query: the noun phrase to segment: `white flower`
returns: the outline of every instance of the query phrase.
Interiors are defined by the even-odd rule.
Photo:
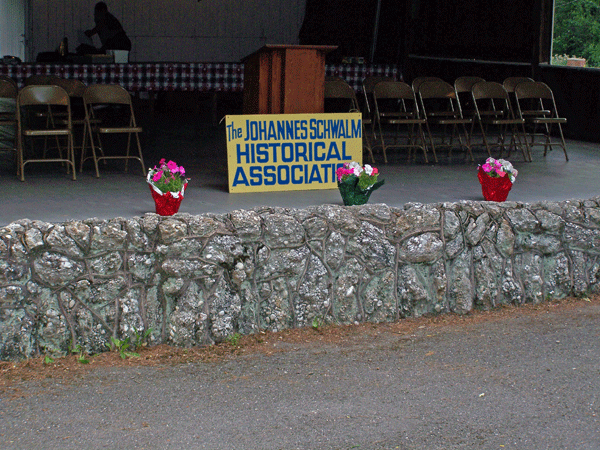
[[[367,163],[364,167],[364,171],[365,171],[367,175],[371,176],[373,172],[373,168],[369,165]]]
[[[348,164],[348,168],[353,170],[354,175],[358,176],[362,173],[363,169],[357,162],[353,161],[352,162]]]

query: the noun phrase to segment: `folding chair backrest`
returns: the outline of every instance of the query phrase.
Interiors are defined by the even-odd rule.
[[[16,83],[13,80],[9,81],[8,79],[0,78],[0,98],[9,99],[16,99],[17,97],[18,91]]]
[[[112,85],[94,84],[96,85],[91,85],[86,88],[83,97],[85,102],[89,104],[97,104],[101,103],[110,104],[120,104],[131,105],[131,96],[124,88],[118,85]]]
[[[418,94],[420,85],[425,82],[428,81],[443,81],[441,78],[437,77],[417,77],[413,80],[412,84],[412,88],[415,94]]]
[[[421,84],[419,88],[419,95],[422,99],[437,98],[456,98],[456,94],[453,86],[448,83],[444,81],[426,81]]]
[[[24,86],[34,85],[55,85],[59,77],[51,75],[31,75],[25,79]]]
[[[474,76],[461,76],[456,79],[454,83],[454,87],[456,92],[460,94],[461,93],[470,93],[473,85],[486,79],[480,77]]]
[[[359,107],[354,89],[346,82],[343,80],[332,80],[328,81],[325,81],[324,96],[325,99],[348,99],[350,106],[347,111],[353,110],[357,112],[359,111]]]
[[[501,83],[493,82],[489,81],[485,81],[474,84],[472,88],[472,96],[476,99],[508,99],[508,93]]]
[[[383,81],[394,81],[391,77],[385,76],[369,76],[364,79],[363,79],[362,83],[363,91],[368,94],[372,94],[374,86],[379,83]]]
[[[6,76],[0,75],[0,83],[3,85],[10,84],[14,87],[17,92],[18,90],[18,86],[16,81],[12,78],[8,76]]]
[[[414,92],[411,86],[404,82],[394,81],[385,81],[376,84],[373,89],[373,94],[376,99],[388,99],[411,100],[415,100]]]
[[[553,101],[553,94],[550,88],[543,82],[530,81],[526,82],[519,83],[515,90],[516,97],[520,99],[533,98],[549,99]]]
[[[527,77],[508,77],[502,83],[507,92],[512,93],[514,92],[517,85],[523,82],[530,81],[535,81],[531,78]]]
[[[70,97],[75,97],[79,98],[83,97],[83,94],[87,86],[82,82],[80,80],[74,79],[59,78],[55,84],[63,88],[67,92]]]
[[[68,107],[70,106],[69,97],[66,91],[61,87],[54,85],[29,85],[20,90],[17,102],[20,106],[43,105],[58,105]]]

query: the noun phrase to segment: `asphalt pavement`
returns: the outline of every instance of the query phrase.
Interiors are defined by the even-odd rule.
[[[483,312],[445,323],[423,318],[408,329],[379,325],[374,333],[355,334],[342,342],[328,343],[315,338],[298,343],[275,338],[264,344],[274,349],[208,363],[198,362],[175,365],[94,368],[82,376],[58,380],[48,379],[18,383],[21,396],[0,396],[0,449],[23,449],[308,449],[378,449],[429,450],[441,449],[600,450],[600,297],[589,300],[567,301],[534,309],[518,308],[482,316]]]

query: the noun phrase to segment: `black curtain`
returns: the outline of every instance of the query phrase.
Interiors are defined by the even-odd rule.
[[[536,37],[534,15],[534,0],[487,2],[476,0],[449,1],[445,0],[411,0],[413,4],[412,33],[410,53],[429,56],[521,62],[530,62]]]
[[[338,61],[347,56],[369,58],[372,41],[377,0],[307,0],[304,21],[299,34],[300,45],[337,45],[339,49],[328,54],[327,59],[331,61]]]

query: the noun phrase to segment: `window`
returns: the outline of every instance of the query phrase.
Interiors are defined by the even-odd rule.
[[[552,48],[552,64],[594,67],[600,67],[600,0],[555,0],[554,13],[554,22]]]

